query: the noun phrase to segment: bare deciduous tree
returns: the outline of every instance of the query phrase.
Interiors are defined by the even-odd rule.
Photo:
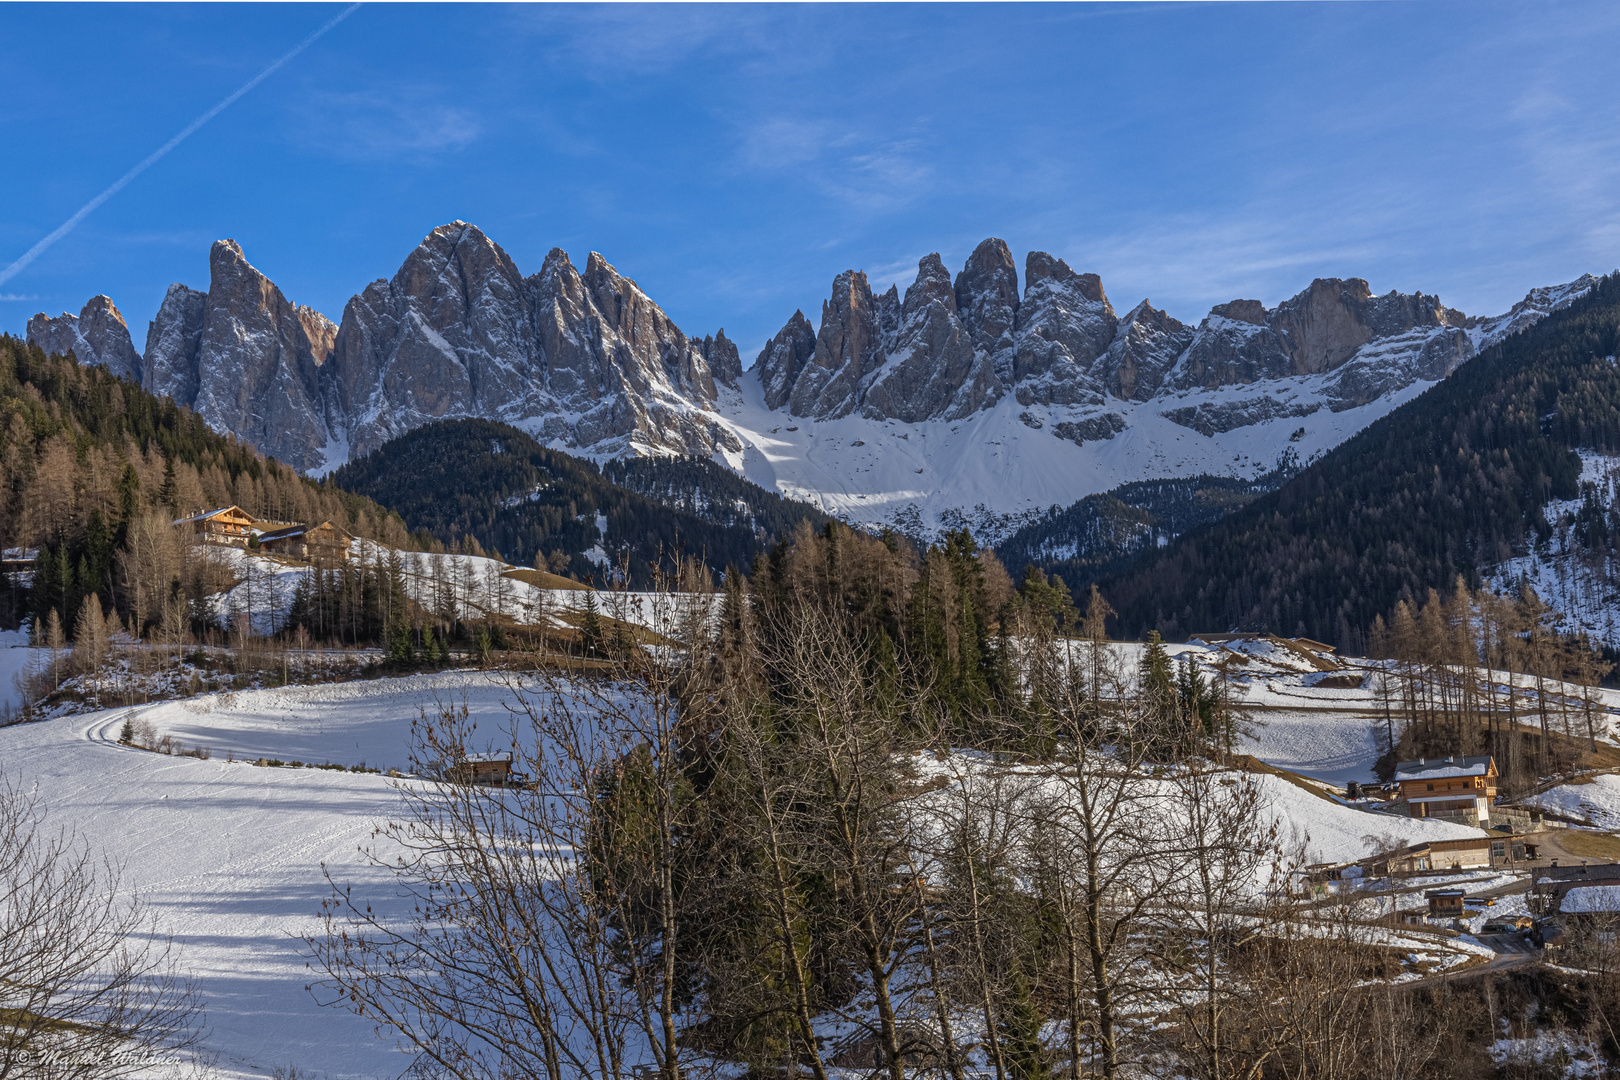
[[[119,1077],[149,1070],[155,1057],[174,1061],[198,1048],[201,1006],[187,982],[178,975],[168,940],[157,933],[142,906],[123,885],[119,867],[69,832],[51,830],[35,795],[0,774],[0,1078]]]

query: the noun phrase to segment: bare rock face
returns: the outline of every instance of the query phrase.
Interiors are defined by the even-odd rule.
[[[1199,326],[1181,362],[1174,381],[1177,389],[1245,384],[1268,378],[1281,378],[1293,374],[1293,359],[1285,342],[1265,321],[1267,314],[1258,301],[1241,300],[1215,306]]]
[[[169,288],[155,318],[150,322],[145,347],[142,379],[144,388],[157,395],[170,397],[178,403],[190,405],[197,397],[199,372],[199,352],[208,294],[175,282]]]
[[[321,391],[321,368],[329,357],[337,327],[316,311],[290,303],[270,280],[249,264],[235,240],[224,240],[214,243],[210,255],[210,286],[199,347],[198,392],[192,407],[211,426],[234,433],[268,453],[303,468],[319,461],[328,440]]]
[[[1266,320],[1286,346],[1296,374],[1315,374],[1333,370],[1348,361],[1361,346],[1374,339],[1403,333],[1416,327],[1462,326],[1467,317],[1440,305],[1437,297],[1393,292],[1374,298],[1365,279],[1317,279],[1304,291],[1279,306]]]
[[[864,272],[848,270],[834,279],[831,298],[823,303],[822,317],[812,358],[797,377],[787,399],[790,414],[802,417],[829,418],[849,415],[858,403],[864,377],[884,363],[883,331],[876,303]]]
[[[720,328],[713,336],[705,336],[699,350],[707,362],[711,373],[717,382],[733,389],[737,389],[742,372],[742,367],[739,352],[735,344],[725,337],[724,328]]]
[[[955,279],[956,306],[976,352],[1006,357],[1004,370],[1010,371],[1019,302],[1016,265],[1004,240],[990,238],[980,243]]]
[[[863,415],[915,422],[939,416],[955,419],[958,392],[973,385],[975,350],[957,306],[957,294],[952,286],[950,276],[936,253],[919,261],[918,277],[906,292],[892,354],[863,389]]]
[[[1013,366],[1002,377],[1013,386],[1020,404],[1071,405],[1101,403],[1103,383],[1093,366],[1113,342],[1119,322],[1096,274],[1077,274],[1062,260],[1041,252],[1031,252],[1026,259],[1024,298],[1017,314]]]
[[[1145,299],[1119,321],[1114,338],[1103,359],[1100,374],[1106,391],[1120,399],[1143,401],[1153,397],[1160,389],[1169,373],[1192,341],[1194,330],[1160,310],[1156,309]]]
[[[391,281],[375,281],[347,303],[334,348],[335,383],[351,454],[362,454],[390,439],[436,419],[479,415],[507,420],[543,409],[528,367],[536,350],[536,329],[527,304],[528,286],[508,254],[473,227],[458,222],[433,230],[409,256]]]
[[[105,367],[116,376],[139,382],[141,377],[141,359],[135,350],[124,318],[107,295],[98,295],[87,302],[78,316],[65,312],[53,319],[40,312],[27,321],[26,339],[48,353],[65,354],[72,353],[80,363]]]
[[[177,284],[171,287],[149,329],[143,366],[144,386],[196,411],[211,427],[234,434],[269,454],[305,470],[323,463],[330,438],[324,387],[337,327],[316,310],[289,302],[272,282],[249,263],[235,240],[220,240],[210,250],[210,286],[206,295]]]
[[[817,340],[816,331],[800,309],[763,349],[756,361],[755,371],[762,385],[766,405],[772,409],[780,409],[788,404],[799,375],[814,357]]]

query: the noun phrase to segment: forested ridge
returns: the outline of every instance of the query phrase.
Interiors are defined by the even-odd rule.
[[[68,622],[88,595],[127,616],[128,602],[118,565],[132,526],[146,517],[168,519],[235,503],[256,517],[285,521],[331,520],[352,533],[392,543],[405,543],[408,535],[400,519],[371,500],[310,480],[230,436],[214,433],[196,414],[95,366],[80,365],[72,356],[50,355],[12,335],[0,335],[0,547],[39,547],[40,569],[32,598],[12,584],[0,591],[0,624],[10,625],[28,608],[42,618],[52,608]]]
[[[511,561],[540,565],[581,578],[604,578],[604,569],[584,556],[599,544],[616,566],[627,558],[632,581],[644,585],[660,562],[680,553],[700,558],[715,571],[752,567],[755,556],[801,521],[822,525],[826,517],[807,505],[777,498],[715,467],[689,461],[611,466],[607,476],[589,461],[546,448],[517,428],[487,420],[469,419],[432,423],[390,441],[377,451],[342,467],[332,476],[335,483],[395,507],[415,529],[423,529],[453,544],[470,537]],[[598,534],[597,514],[606,518],[606,537]],[[746,512],[735,505],[742,498]]]
[[[1193,531],[1102,584],[1126,636],[1157,628],[1168,637],[1233,628],[1309,636],[1353,649],[1361,646],[1366,628],[1400,601],[1419,602],[1430,588],[1448,589],[1459,575],[1472,587],[1481,574],[1550,529],[1541,509],[1551,499],[1576,498],[1581,465],[1575,447],[1611,453],[1620,448],[1620,276],[1610,275],[1577,303],[1483,353],[1441,383],[1331,451],[1275,492],[1222,520]]]
[[[1276,468],[1252,480],[1212,475],[1132,482],[1082,499],[1066,508],[1056,508],[1020,529],[996,546],[998,554],[1009,566],[1042,565],[1063,577],[1071,590],[1083,592],[1095,581],[1124,570],[1139,555],[1199,526],[1215,521],[1278,487],[1298,469],[1293,457]]]
[[[820,528],[830,518],[814,506],[766,490],[710,460],[690,457],[669,458],[637,457],[608,461],[602,465],[603,476],[617,485],[670,508],[681,510],[720,525],[744,527],[761,535],[787,537],[802,520]]]

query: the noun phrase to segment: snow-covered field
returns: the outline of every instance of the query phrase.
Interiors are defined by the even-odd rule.
[[[1540,794],[1526,801],[1563,816],[1587,820],[1600,829],[1620,831],[1620,775],[1606,774],[1594,777],[1591,783],[1560,785]]]
[[[16,681],[39,655],[38,651],[28,648],[28,636],[21,631],[0,631],[0,714],[9,708],[19,708],[23,703]]]
[[[311,931],[327,888],[320,867],[382,899],[391,891],[357,852],[371,838],[373,825],[396,807],[397,795],[385,775],[253,766],[240,759],[267,756],[317,762],[405,764],[411,720],[440,700],[462,701],[493,730],[507,696],[498,676],[454,672],[380,681],[225,694],[0,728],[0,768],[39,788],[54,823],[71,827],[124,860],[127,880],[138,888],[176,940],[208,1008],[209,1044],[230,1074],[261,1077],[289,1064],[335,1078],[394,1077],[408,1064],[362,1022],[340,1010],[320,1008],[304,988],[313,976],[305,967],[299,935]],[[115,744],[124,716],[132,711],[188,744],[210,746],[211,760],[165,756]]]
[[[539,588],[508,574],[516,568],[495,558],[455,554],[394,553],[369,540],[356,540],[353,547],[353,560],[369,565],[397,554],[405,588],[412,599],[436,612],[450,606],[464,618],[505,617],[530,626],[565,626],[584,609],[587,590]],[[307,565],[235,548],[217,548],[208,553],[230,567],[239,584],[212,599],[215,617],[228,626],[231,616],[247,615],[255,633],[268,636],[284,628],[297,588],[313,572]],[[600,613],[655,630],[671,626],[674,600],[669,593],[598,591],[596,595]]]

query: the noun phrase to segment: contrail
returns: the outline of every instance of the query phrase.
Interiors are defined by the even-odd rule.
[[[193,121],[162,146],[140,162],[111,185],[92,199],[59,227],[39,241],[19,258],[0,272],[0,286],[25,268],[57,241],[71,231],[91,213],[143,172],[165,156],[187,138],[336,26],[361,5],[362,0],[351,5],[319,28],[231,94]]]

